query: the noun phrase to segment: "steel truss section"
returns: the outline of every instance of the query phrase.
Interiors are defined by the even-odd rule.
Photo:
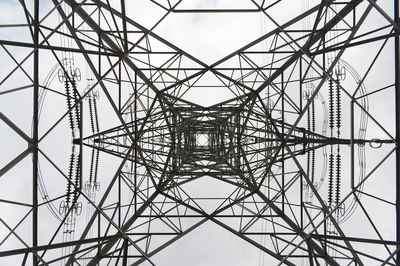
[[[0,166],[0,260],[9,265],[184,265],[193,262],[204,265],[400,265],[400,84],[399,1],[356,0],[246,1],[146,0],[141,1],[109,0],[22,0],[0,3],[0,120],[2,147]],[[185,243],[208,249],[209,256],[192,251]],[[224,237],[215,251],[213,240]],[[238,260],[237,250],[243,250],[242,262]],[[199,231],[210,235],[199,239]]]

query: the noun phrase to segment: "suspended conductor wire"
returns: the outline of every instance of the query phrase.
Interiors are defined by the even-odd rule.
[[[325,178],[328,166],[328,156],[327,147],[323,145],[322,150],[322,164],[318,164],[321,169],[321,173],[318,181],[315,181],[315,189],[318,191],[322,186],[325,180]],[[327,136],[328,120],[328,109],[327,104],[322,94],[323,93],[318,93],[318,98],[320,101],[322,109],[323,119],[321,133],[322,136]]]
[[[38,161],[38,189],[41,196],[45,203],[45,205],[53,216],[58,220],[61,221],[63,217],[59,214],[58,209],[54,203],[51,199],[48,192],[43,179],[43,175],[41,170],[40,161]],[[45,78],[42,86],[40,86],[38,100],[39,104],[38,117],[38,121],[40,121],[42,111],[47,92],[47,88],[49,88],[54,79],[57,75],[57,72],[59,68],[59,64],[57,62],[51,69]]]
[[[38,162],[38,188],[41,196],[45,203],[45,205],[53,216],[56,218],[58,219],[56,220],[62,221],[63,217],[64,216],[60,215],[59,210],[49,196],[45,185],[43,179],[43,177],[40,165]]]
[[[50,86],[54,79],[57,75],[59,67],[59,65],[57,62],[49,72],[45,78],[43,84],[43,86],[40,86],[39,93],[39,101],[38,99],[39,105],[39,109],[38,114],[39,120],[40,118],[41,114],[44,103],[45,98],[47,93],[47,90]]]

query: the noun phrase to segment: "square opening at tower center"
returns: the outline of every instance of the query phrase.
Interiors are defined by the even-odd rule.
[[[197,134],[196,141],[196,145],[199,146],[209,146],[210,141],[209,138],[209,134],[201,133],[199,134]]]
[[[187,174],[198,169],[206,169],[205,165],[209,165],[212,172],[226,172],[238,163],[239,158],[238,141],[239,125],[238,116],[231,107],[219,107],[214,109],[210,108],[194,107],[182,107],[175,110],[177,115],[174,119],[176,128],[174,129],[175,135],[175,156],[174,165],[175,173],[180,174],[181,172]]]

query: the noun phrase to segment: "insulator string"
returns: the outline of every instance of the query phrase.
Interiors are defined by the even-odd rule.
[[[81,166],[80,168],[81,160],[81,153],[79,153],[78,158],[76,164],[75,178],[74,183],[75,185],[73,195],[74,195],[73,200],[73,204],[74,206],[77,202],[78,196],[78,188],[80,188],[80,178]]]
[[[340,84],[340,80],[341,79],[337,78],[336,85],[336,116],[337,135],[338,139],[340,137],[341,119],[341,93]]]
[[[95,165],[94,174],[94,179],[93,181],[95,184],[99,181],[97,181],[98,172],[99,156],[99,151],[100,150],[96,149]]]
[[[339,152],[339,146],[338,148],[336,158],[336,197],[335,201],[336,205],[340,202],[341,182],[341,156]]]
[[[90,170],[89,177],[89,184],[91,184],[93,179],[94,162],[95,156],[95,150],[94,148],[92,149],[91,158]]]
[[[69,83],[67,79],[66,78],[64,82],[65,88],[66,93],[67,107],[69,111],[68,113],[69,119],[70,129],[71,127],[72,132],[74,132],[74,128],[73,115],[71,108],[72,108],[71,97],[70,87]]]
[[[73,172],[74,168],[74,153],[72,152],[70,157],[70,161],[69,168],[68,177],[69,181],[72,181]],[[66,200],[66,205],[68,206],[70,201],[71,187],[71,182],[67,182]]]
[[[333,196],[334,182],[333,177],[334,179],[334,161],[333,148],[331,145],[331,151],[329,157],[329,172],[328,189],[328,202],[329,206],[331,206],[333,201]]]
[[[91,126],[92,133],[95,133],[95,129],[94,120],[93,113],[92,98],[90,95],[88,99],[89,107],[89,111]]]
[[[76,86],[76,81],[73,75],[72,78],[71,82],[73,93],[75,105],[75,109],[77,128],[80,129],[80,111],[79,104],[77,104],[79,100],[78,93]]]
[[[333,137],[334,119],[334,103],[333,86],[333,80],[331,79],[329,79],[329,126],[331,133],[331,137]]]
[[[94,95],[93,100],[94,114],[94,118],[96,126],[96,133],[98,133],[100,131],[99,126],[98,118],[97,103],[96,97]]]

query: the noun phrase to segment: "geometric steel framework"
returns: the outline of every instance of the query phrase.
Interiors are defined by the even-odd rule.
[[[0,167],[0,259],[8,264],[37,265],[176,265],[190,261],[203,265],[212,263],[182,242],[206,247],[217,265],[236,265],[236,252],[243,246],[251,252],[243,255],[244,265],[400,265],[400,168],[400,138],[399,1],[351,0],[298,1],[280,0],[216,1],[170,0],[116,1],[106,0],[21,0],[0,3],[0,60],[0,120],[2,149]],[[225,239],[213,254],[213,242],[219,235]],[[223,262],[217,260],[217,254],[228,248]],[[194,233],[203,227],[208,240]]]

